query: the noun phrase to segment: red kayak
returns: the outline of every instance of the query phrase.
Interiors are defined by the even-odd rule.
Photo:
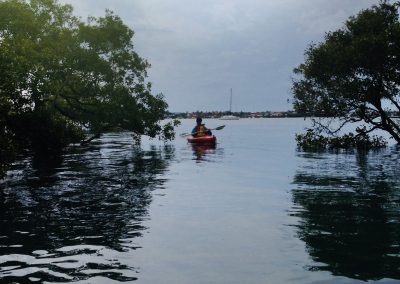
[[[205,145],[212,145],[216,143],[216,137],[213,135],[208,135],[204,136],[198,137],[189,136],[187,139],[189,143]]]

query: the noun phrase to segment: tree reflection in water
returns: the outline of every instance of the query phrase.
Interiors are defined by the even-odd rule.
[[[122,257],[117,260],[117,255],[131,252],[139,247],[134,240],[146,229],[142,223],[148,216],[148,207],[152,200],[151,190],[163,187],[163,175],[174,156],[174,148],[168,146],[154,147],[146,151],[135,149],[129,134],[110,135],[88,147],[72,147],[61,156],[27,158],[16,164],[5,180],[0,183],[0,281],[26,283],[33,279],[44,281],[73,281],[95,277],[103,277],[120,281],[136,280],[137,269],[121,261]]]
[[[294,178],[293,203],[291,214],[299,218],[298,226],[298,237],[305,242],[307,250],[315,263],[310,266],[309,270],[322,270],[329,271],[334,274],[362,280],[375,280],[385,278],[400,279],[400,175],[399,158],[400,152],[398,147],[381,152],[361,153],[300,153],[302,167],[297,172]]]

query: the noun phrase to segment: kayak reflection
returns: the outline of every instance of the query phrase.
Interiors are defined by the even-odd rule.
[[[198,162],[206,161],[207,160],[206,157],[208,155],[215,154],[216,152],[216,144],[203,144],[205,145],[199,144],[191,144],[191,145],[193,152],[193,159],[197,161]]]

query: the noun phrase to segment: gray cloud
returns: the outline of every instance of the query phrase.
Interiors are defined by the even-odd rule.
[[[104,14],[105,9],[110,9],[122,18],[135,32],[134,42],[138,53],[152,64],[149,74],[149,79],[153,84],[154,93],[163,92],[172,111],[217,110],[226,110],[229,106],[229,91],[233,87],[234,96],[233,111],[287,110],[292,107],[286,103],[290,95],[292,69],[303,61],[303,53],[308,44],[322,40],[325,32],[340,28],[349,16],[357,14],[361,9],[369,7],[378,1],[366,0],[205,0],[200,1],[156,0],[62,0],[61,3],[69,3],[73,5],[77,14],[84,18],[90,15],[99,16]]]

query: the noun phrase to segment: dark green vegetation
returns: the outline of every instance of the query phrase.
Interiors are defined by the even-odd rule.
[[[70,143],[82,141],[87,131],[92,132],[97,136],[103,132],[115,129],[131,131],[138,135],[145,135],[167,139],[173,139],[173,123],[161,125],[160,121],[165,117],[168,106],[161,94],[155,96],[151,94],[151,84],[146,82],[148,63],[135,52],[132,41],[134,32],[125,25],[118,16],[107,10],[104,17],[90,18],[86,24],[72,14],[73,8],[69,5],[60,5],[54,0],[7,0],[0,2],[0,162],[0,175],[4,169],[4,165],[11,161],[18,150],[25,149],[46,152],[60,149]]]
[[[358,127],[355,134],[348,134],[343,138],[343,142],[368,137],[369,133],[379,129],[388,132],[395,141],[400,142],[400,130],[399,123],[388,114],[393,111],[400,111],[399,93],[400,77],[400,40],[399,3],[390,4],[387,0],[360,12],[357,16],[349,18],[343,28],[326,34],[324,42],[317,44],[311,44],[305,53],[305,62],[293,70],[298,78],[294,79],[293,88],[295,100],[294,107],[297,112],[302,113],[306,116],[320,116],[329,117],[335,119],[314,119],[313,130],[318,138],[321,133],[336,136],[348,123],[364,123],[365,127]],[[303,144],[302,137],[307,140],[307,135],[302,135],[298,141]],[[379,142],[376,146],[384,146]]]
[[[331,149],[347,149],[354,148],[360,150],[376,149],[377,148],[386,147],[387,143],[382,137],[365,135],[349,133],[338,137],[329,137],[320,134],[310,129],[306,133],[302,134],[296,134],[296,138],[297,144],[301,149],[314,151],[312,150]]]

